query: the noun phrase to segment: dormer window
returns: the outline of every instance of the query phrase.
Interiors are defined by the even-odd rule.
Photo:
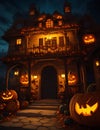
[[[30,16],[32,16],[36,13],[34,12],[36,11],[32,10],[29,12]]]
[[[57,19],[62,19],[62,17],[63,16],[59,15],[58,14]]]
[[[71,3],[69,2],[65,2],[64,7],[64,13],[71,13]]]
[[[69,7],[65,7],[65,13],[70,13],[71,12],[71,8]]]
[[[52,28],[53,26],[53,20],[49,19],[46,21],[46,27],[48,28]]]
[[[16,40],[16,45],[21,45],[22,43],[22,39],[20,38]]]

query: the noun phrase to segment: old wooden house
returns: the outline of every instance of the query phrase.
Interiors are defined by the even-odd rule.
[[[72,95],[78,92],[86,91],[87,87],[90,83],[96,83],[96,86],[99,90],[100,80],[100,47],[99,42],[98,33],[91,20],[88,16],[84,17],[79,17],[73,14],[70,3],[66,2],[63,7],[64,12],[62,14],[56,11],[52,14],[42,13],[39,12],[35,5],[31,5],[27,14],[20,15],[16,15],[14,19],[13,25],[4,33],[3,39],[7,41],[9,45],[8,53],[6,57],[3,58],[3,61],[8,67],[6,79],[6,87],[10,89],[15,89],[19,93],[20,97],[24,99],[28,98],[28,96],[34,99],[56,99],[60,97],[64,93],[65,95],[69,94]]]

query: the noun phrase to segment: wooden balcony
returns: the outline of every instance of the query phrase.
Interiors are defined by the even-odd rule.
[[[44,48],[36,47],[32,48],[28,48],[27,51],[25,50],[20,49],[20,50],[13,51],[9,52],[7,56],[2,59],[6,62],[13,62],[22,61],[20,60],[25,61],[23,60],[28,61],[30,58],[30,60],[39,59],[55,58],[70,57],[81,56],[81,52],[82,53],[78,48],[71,48],[70,50],[70,46],[68,49],[68,47],[66,48],[64,47],[60,48],[62,47],[58,48],[52,48],[44,46]]]

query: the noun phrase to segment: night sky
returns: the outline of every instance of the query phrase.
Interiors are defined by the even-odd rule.
[[[36,7],[40,10],[41,14],[43,12],[48,13],[52,13],[56,10],[62,13],[63,13],[63,9],[64,1],[68,1],[66,0],[0,0],[0,52],[6,52],[7,50],[8,45],[5,41],[1,40],[3,39],[1,38],[4,33],[12,24],[14,15],[17,13],[21,14],[26,13],[29,9],[29,8],[32,3],[36,4]],[[100,13],[99,15],[100,11],[100,0],[67,0],[72,3],[72,13],[75,14],[73,13],[78,14],[76,13],[83,15],[87,13],[91,14],[96,21],[96,22],[100,23]]]

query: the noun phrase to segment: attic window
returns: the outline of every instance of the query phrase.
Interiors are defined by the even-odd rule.
[[[31,15],[31,16],[35,14],[35,11],[33,10],[28,13]]]
[[[21,45],[22,43],[22,39],[20,38],[16,40],[16,45]]]
[[[53,21],[50,19],[49,18],[46,22],[46,27],[48,28],[52,28],[53,26]]]
[[[70,7],[65,7],[65,13],[70,13],[71,11]]]

